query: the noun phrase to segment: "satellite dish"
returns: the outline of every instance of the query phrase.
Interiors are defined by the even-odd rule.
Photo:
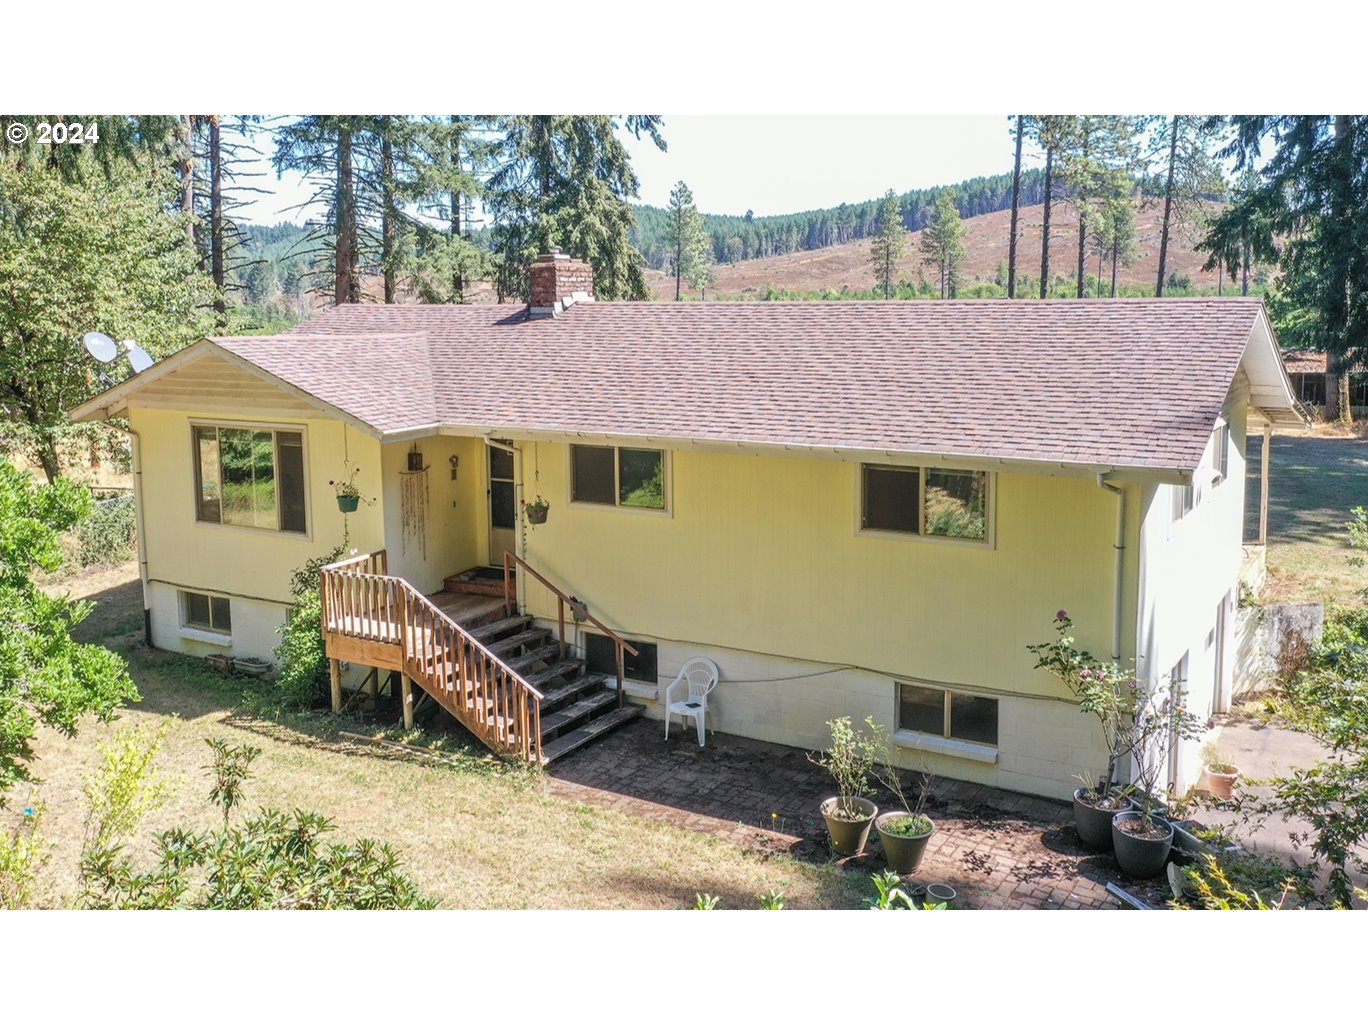
[[[83,344],[90,355],[102,363],[111,363],[118,355],[118,349],[113,339],[101,332],[89,332],[83,336]]]
[[[125,340],[121,343],[125,349],[133,371],[136,374],[148,369],[155,363],[154,359],[140,346],[134,340]]]

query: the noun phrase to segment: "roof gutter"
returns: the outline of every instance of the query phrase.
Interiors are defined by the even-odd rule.
[[[1114,554],[1114,598],[1112,620],[1112,646],[1111,657],[1113,661],[1119,662],[1121,654],[1122,615],[1124,595],[1123,578],[1125,543],[1125,490],[1112,484],[1106,480],[1106,474],[1098,473],[1096,480],[1099,487],[1113,494],[1116,498]]]

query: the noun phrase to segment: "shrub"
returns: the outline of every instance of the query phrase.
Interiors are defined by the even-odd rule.
[[[301,909],[401,909],[433,907],[433,902],[421,896],[389,846],[366,838],[350,843],[324,841],[324,835],[334,829],[331,821],[316,813],[297,809],[290,814],[264,807],[235,827],[227,819],[242,797],[241,789],[258,750],[246,745],[234,746],[213,738],[215,783],[210,799],[224,811],[225,822],[220,830],[199,832],[180,827],[157,835],[155,861],[149,869],[140,869],[119,845],[94,845],[82,858],[85,904],[92,908]]]
[[[136,552],[136,516],[134,499],[132,495],[97,501],[91,514],[77,524],[74,532],[76,544],[75,560],[81,567],[116,564],[130,558]]]
[[[282,639],[274,653],[279,670],[276,682],[277,693],[288,705],[307,706],[315,704],[326,694],[328,682],[326,653],[321,623],[321,603],[320,572],[322,567],[341,558],[341,549],[335,549],[328,554],[309,561],[295,571],[292,578],[291,591],[294,601],[285,623],[279,630]]]
[[[43,805],[36,803],[21,810],[14,826],[9,829],[0,829],[0,911],[31,907],[39,875],[48,858],[49,850],[40,830],[43,813]]]

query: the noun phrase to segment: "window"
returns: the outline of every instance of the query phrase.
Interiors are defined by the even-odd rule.
[[[300,533],[307,532],[302,432],[219,426],[195,426],[193,430],[196,462],[196,514],[198,521]]]
[[[665,510],[664,452],[660,450],[623,448],[603,446],[571,445],[571,499],[576,502],[658,510]]]
[[[996,699],[921,685],[899,683],[898,728],[944,738],[993,746],[998,744],[998,703]]]
[[[626,678],[653,684],[657,684],[657,644],[629,639],[630,644],[639,651],[636,657],[624,649],[624,674]],[[586,668],[588,672],[605,674],[613,680],[616,676],[616,649],[612,640],[605,635],[585,633]]]
[[[863,529],[889,531],[982,541],[987,541],[988,474],[984,472],[863,464],[862,469],[862,504],[861,525]]]
[[[1350,406],[1355,407],[1361,407],[1368,406],[1368,373],[1354,372],[1349,375],[1350,383]]]
[[[183,626],[225,634],[231,634],[231,614],[230,603],[227,598],[192,592],[181,592]]]
[[[1326,383],[1324,374],[1296,374],[1292,376],[1295,389],[1301,402],[1309,405],[1324,406],[1326,402]]]

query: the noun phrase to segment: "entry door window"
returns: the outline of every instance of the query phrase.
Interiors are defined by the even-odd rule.
[[[490,446],[488,450],[489,456],[489,478],[490,518],[491,526],[497,530],[514,530],[516,515],[515,502],[514,458],[512,453]]]

